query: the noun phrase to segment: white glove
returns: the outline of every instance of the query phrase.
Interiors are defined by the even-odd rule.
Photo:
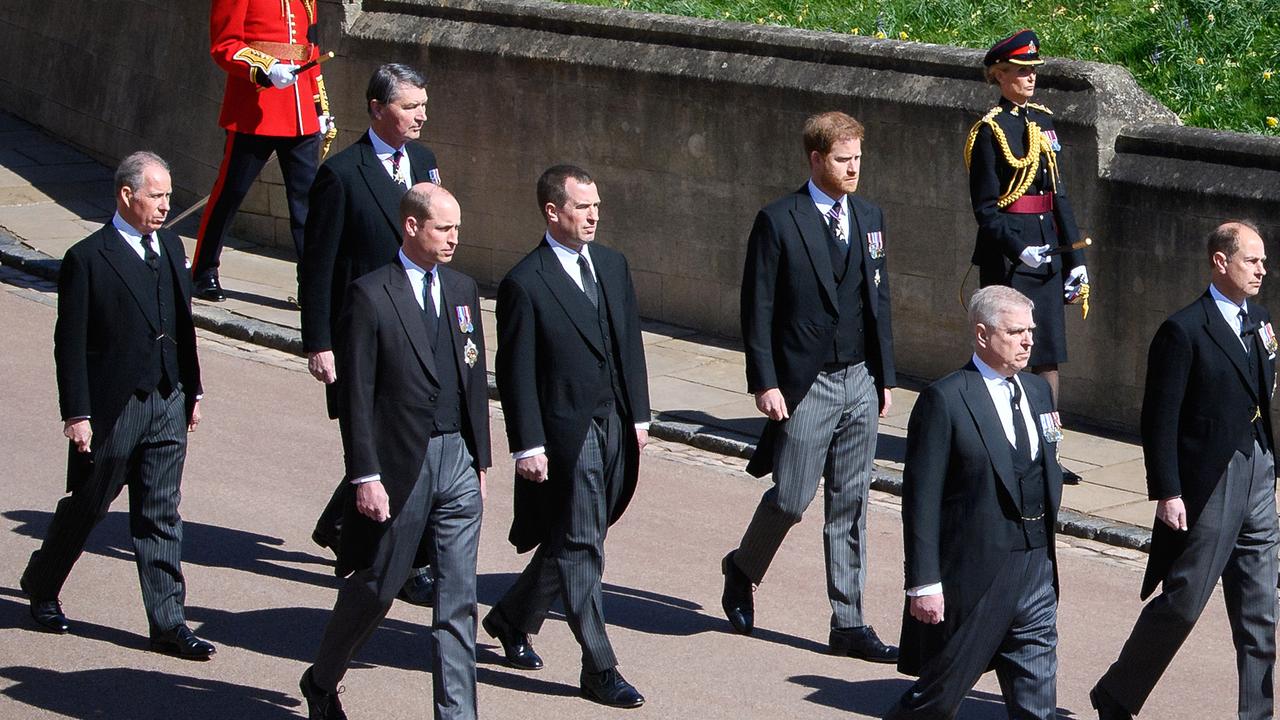
[[[297,76],[294,72],[299,66],[295,64],[287,63],[276,61],[269,68],[267,72],[268,79],[276,89],[284,89],[293,85],[297,80]]]
[[[322,135],[327,135],[332,129],[336,129],[336,120],[331,114],[321,114],[318,116],[319,126],[319,133]]]
[[[1086,267],[1082,265],[1070,270],[1068,279],[1065,284],[1066,288],[1078,287],[1083,284],[1089,284],[1089,278]]]
[[[1048,244],[1039,246],[1028,246],[1021,252],[1020,257],[1021,262],[1031,268],[1035,269],[1049,262],[1050,258],[1047,254],[1050,248]]]

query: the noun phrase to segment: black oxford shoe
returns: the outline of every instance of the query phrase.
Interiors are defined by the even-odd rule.
[[[645,699],[630,683],[625,680],[615,667],[596,673],[583,669],[580,676],[581,695],[585,698],[604,705],[617,708],[637,708],[644,704]]]
[[[1066,468],[1062,468],[1062,481],[1064,485],[1079,485],[1082,480],[1080,475]]]
[[[215,302],[221,302],[227,300],[218,278],[214,277],[198,281],[194,284],[193,294],[198,298],[206,301]]]
[[[722,596],[722,608],[735,632],[746,635],[752,632],[754,625],[753,583],[738,567],[734,561],[735,550],[730,552],[722,559],[722,572],[724,576],[724,586]]]
[[[327,692],[314,683],[312,676],[312,668],[308,667],[302,676],[299,685],[307,705],[308,713],[308,720],[347,720],[347,716],[343,710],[338,696],[340,692]]]
[[[501,643],[505,658],[510,665],[518,669],[529,670],[540,670],[545,665],[539,655],[534,651],[526,634],[518,631],[509,623],[503,613],[496,606],[483,619],[482,626],[486,633]]]
[[[398,599],[411,604],[424,607],[433,607],[435,598],[435,581],[434,574],[429,571],[412,574],[406,581],[397,595]]]
[[[62,606],[56,598],[50,599],[41,599],[34,596],[28,588],[25,576],[20,579],[20,586],[23,592],[28,596],[30,604],[30,614],[33,620],[43,629],[49,632],[59,634],[66,634],[69,630],[69,624],[62,610]]]
[[[831,654],[845,656],[877,663],[896,663],[899,658],[898,648],[885,644],[880,640],[872,627],[868,625],[849,628],[832,628],[829,638],[829,650]]]
[[[1098,713],[1099,720],[1132,720],[1132,714],[1124,708],[1101,686],[1098,685],[1091,689],[1089,696],[1091,704]]]
[[[213,644],[199,638],[185,625],[179,625],[172,629],[158,634],[152,635],[150,639],[150,647],[152,651],[176,656],[183,659],[198,660],[209,660],[217,651]]]

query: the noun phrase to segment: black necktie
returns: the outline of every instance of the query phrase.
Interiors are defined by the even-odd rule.
[[[1243,343],[1246,354],[1250,354],[1250,341],[1249,336],[1253,329],[1249,325],[1247,312],[1244,308],[1240,308],[1238,315],[1240,324],[1240,336]]]
[[[597,285],[588,262],[582,254],[579,254],[577,262],[579,266],[581,279],[584,293],[594,307],[598,307],[599,302]]]
[[[1015,439],[1015,459],[1018,464],[1024,466],[1030,465],[1031,461],[1030,442],[1020,406],[1022,398],[1022,391],[1014,376],[1005,379],[1011,384],[1013,391],[1011,399],[1012,417]]]
[[[158,270],[159,266],[159,256],[152,244],[152,235],[149,233],[141,236],[141,243],[144,250],[144,254],[143,258],[149,267],[153,270]]]
[[[434,273],[429,272],[424,276],[423,289],[423,309],[425,322],[430,342],[434,346],[437,340],[439,329],[439,318],[432,295],[432,288],[434,281]]]

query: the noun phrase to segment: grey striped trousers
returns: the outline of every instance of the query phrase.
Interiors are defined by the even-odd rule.
[[[563,602],[567,623],[582,648],[582,667],[594,673],[617,666],[617,660],[606,632],[603,610],[602,577],[604,561],[603,548],[611,510],[618,501],[625,482],[621,448],[625,437],[621,420],[614,412],[605,419],[593,418],[571,478],[559,481],[570,483],[569,506],[553,539],[540,545],[534,553],[528,565],[497,605],[497,609],[514,625],[527,635],[538,632],[554,600],[559,596]]]
[[[834,372],[820,372],[804,398],[790,413],[790,418],[781,424],[776,441],[772,488],[765,492],[735,554],[736,565],[756,583],[760,583],[788,531],[798,522],[816,494],[819,478],[825,478],[824,492],[825,508],[824,542],[829,600],[833,608],[832,627],[846,628],[864,625],[861,596],[865,581],[866,507],[877,436],[879,405],[875,385],[863,362]]]
[[[185,584],[181,569],[182,523],[179,515],[180,487],[187,444],[187,423],[184,392],[176,388],[166,399],[155,391],[141,399],[136,393],[130,398],[107,437],[93,443],[93,469],[91,477],[58,503],[41,548],[33,553],[22,579],[34,598],[57,598],[92,529],[104,518],[113,500],[128,485],[130,528],[145,609],[152,634],[164,632],[184,623]]]

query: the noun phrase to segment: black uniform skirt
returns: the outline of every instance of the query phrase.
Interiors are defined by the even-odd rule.
[[[979,280],[981,288],[991,285],[1004,285],[1012,287],[1025,295],[1034,302],[1033,317],[1036,327],[1033,333],[1033,345],[1029,362],[1031,367],[1067,362],[1067,346],[1065,333],[1064,284],[1060,257],[1055,256],[1051,262],[1033,270],[1020,262],[1015,267],[1006,261],[999,265],[987,264],[979,266]]]

